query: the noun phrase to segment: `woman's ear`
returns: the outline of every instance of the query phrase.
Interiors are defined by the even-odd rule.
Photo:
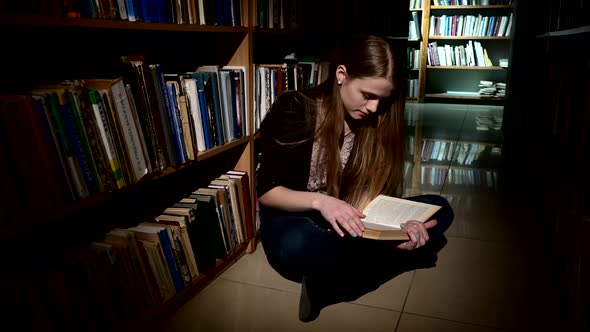
[[[343,65],[338,65],[336,69],[336,78],[339,85],[346,81],[347,77],[346,71],[346,67]]]

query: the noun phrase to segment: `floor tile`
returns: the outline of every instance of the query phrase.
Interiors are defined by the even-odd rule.
[[[396,332],[415,332],[434,331],[445,332],[443,331],[452,332],[498,332],[502,330],[494,328],[485,327],[457,322],[433,318],[410,314],[403,313],[400,319]]]
[[[353,302],[354,303],[375,307],[398,311],[401,311],[407,296],[414,272],[413,271],[404,273],[398,276],[382,285],[376,290],[361,297]]]
[[[440,252],[438,262],[435,268],[416,271],[404,310],[404,312],[461,322],[500,328],[511,328],[517,326],[528,315],[530,302],[528,265],[524,256],[515,246],[491,242],[450,237],[447,246]]]
[[[286,279],[279,275],[268,263],[264,254],[262,245],[259,243],[254,253],[245,255],[219,277],[223,279],[258,286],[276,289],[298,294],[300,294],[301,285]],[[379,308],[401,311],[404,302],[409,289],[413,272],[408,272],[400,275],[384,284],[378,289],[361,297],[353,302],[354,303]]]
[[[263,331],[287,327],[293,331],[301,330],[296,328],[300,324],[297,318],[298,296],[291,293],[229,281],[222,279],[216,279],[202,291],[172,316],[162,327],[162,331],[254,331]]]
[[[455,219],[445,235],[450,236],[481,240],[514,243],[518,241],[518,232],[515,232],[514,223],[519,221],[504,206],[497,192],[466,190],[462,192],[456,190],[452,191],[443,189],[443,196],[448,200],[455,213]]]
[[[282,290],[300,294],[301,284],[288,280],[283,277],[274,270],[269,264],[266,258],[262,244],[260,242],[253,253],[244,255],[239,261],[234,264],[219,277],[221,278],[237,282],[246,283],[252,285]]]
[[[348,303],[342,303],[323,309],[318,320],[308,323],[303,323],[298,320],[298,306],[299,296],[295,294],[278,290],[238,283],[222,279],[217,279],[178,311],[174,316],[160,326],[160,331],[184,331],[188,332],[207,331],[238,331],[242,332],[259,331],[326,331],[330,330],[347,331],[393,331],[399,317],[399,312]]]

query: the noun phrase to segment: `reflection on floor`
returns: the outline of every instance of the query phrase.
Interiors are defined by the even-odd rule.
[[[542,251],[538,244],[528,209],[517,204],[516,200],[503,198],[495,188],[482,184],[445,185],[445,181],[421,184],[421,176],[407,175],[406,194],[437,193],[447,198],[455,209],[456,219],[447,233],[448,244],[440,253],[436,267],[407,272],[354,302],[337,304],[324,309],[316,322],[302,323],[297,319],[300,284],[285,280],[269,267],[260,244],[254,253],[243,257],[159,327],[160,331],[400,331],[551,331],[553,326],[551,305],[546,292],[548,285],[542,259]],[[501,119],[501,108],[479,106],[432,104],[408,104],[414,114],[407,114],[409,129],[407,133],[416,140],[416,123],[420,121],[422,137],[428,139],[443,139],[447,142],[486,142],[492,147],[501,147],[500,131],[491,127]],[[459,165],[451,152],[449,160],[439,161],[444,169],[470,169],[464,165]],[[487,122],[478,123],[477,118],[492,118]],[[490,127],[486,130],[476,127],[484,123]],[[409,162],[416,160],[410,155]],[[412,164],[408,169],[415,170]]]

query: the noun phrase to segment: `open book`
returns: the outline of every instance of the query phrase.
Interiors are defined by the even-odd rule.
[[[415,220],[423,222],[427,221],[432,215],[438,211],[441,207],[439,206],[392,197],[384,195],[379,195],[369,203],[363,211],[366,217],[362,221],[365,226],[365,230],[362,237],[366,238],[380,240],[405,240],[409,239],[408,235],[402,231],[400,224],[411,220]]]

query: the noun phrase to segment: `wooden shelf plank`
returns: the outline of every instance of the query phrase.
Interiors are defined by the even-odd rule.
[[[183,24],[165,23],[143,22],[134,22],[119,20],[112,20],[81,18],[73,18],[54,16],[39,15],[24,13],[18,13],[9,16],[5,15],[0,15],[0,26],[4,25],[14,27],[48,27],[77,28],[123,30],[148,31],[198,32],[202,32],[209,33],[213,32],[217,33],[221,32],[228,33],[248,33],[248,27],[215,26],[209,25]]]
[[[223,146],[215,147],[211,149],[201,152],[198,153],[197,157],[197,161],[201,161],[212,157],[222,153],[237,146],[244,144],[247,144],[249,141],[249,137],[243,137],[243,138],[224,144]]]
[[[504,100],[504,97],[485,96],[463,95],[456,94],[440,93],[432,93],[430,94],[425,94],[425,97],[428,98],[450,99],[455,99],[476,100],[487,100],[500,101]]]

